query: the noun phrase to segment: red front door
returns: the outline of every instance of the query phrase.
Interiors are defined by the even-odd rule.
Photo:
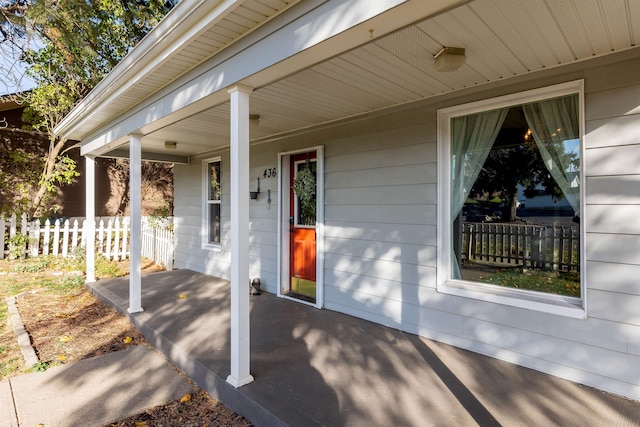
[[[310,152],[291,156],[290,163],[290,283],[290,296],[297,297],[308,301],[315,302],[316,296],[316,197],[315,189],[316,176],[316,152]],[[297,188],[300,194],[295,193]]]

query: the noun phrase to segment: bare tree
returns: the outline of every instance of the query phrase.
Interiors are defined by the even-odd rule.
[[[151,204],[157,208],[166,209],[167,213],[172,213],[173,175],[173,168],[172,164],[143,161],[141,167],[141,176],[142,184],[141,193],[143,205]],[[129,163],[128,159],[115,159],[108,167],[108,173],[113,183],[118,182],[121,186],[115,190],[117,201],[117,215],[127,215],[129,208]],[[151,199],[156,197],[156,201]]]

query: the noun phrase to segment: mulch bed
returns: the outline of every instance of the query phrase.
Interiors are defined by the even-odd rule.
[[[219,402],[213,399],[201,389],[195,393],[183,396],[180,400],[174,400],[162,406],[150,410],[146,412],[110,425],[105,427],[130,427],[165,426],[198,427],[221,426],[229,427],[252,426],[249,422],[239,415],[231,411]]]
[[[148,345],[144,338],[127,319],[97,299],[89,291],[83,290],[74,294],[61,296],[35,292],[30,292],[21,296],[17,300],[22,319],[40,361],[48,363],[69,363],[110,352],[122,350],[131,345]]]

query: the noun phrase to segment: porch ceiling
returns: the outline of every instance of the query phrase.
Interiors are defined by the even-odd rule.
[[[259,115],[259,124],[251,127],[251,141],[261,140],[427,98],[516,76],[634,48],[640,40],[640,2],[629,0],[610,1],[602,0],[474,0],[439,15],[378,38],[373,25],[371,41],[347,52],[265,86],[256,88],[251,97],[251,113]],[[196,114],[145,136],[142,147],[144,152],[165,152],[164,141],[176,141],[178,146],[170,153],[181,155],[201,154],[229,144],[229,104],[225,103]],[[269,5],[268,16],[276,15],[290,5],[278,0],[262,0],[244,4],[215,26],[207,29],[182,52],[164,63],[162,67],[172,67],[174,75],[185,72],[223,47],[228,32],[239,34],[250,25],[243,15],[252,12],[249,3],[256,7]],[[467,62],[456,72],[437,72],[433,66],[433,57],[444,46],[466,48]],[[124,111],[136,102],[160,88],[166,81],[150,78],[121,97],[121,104],[113,104],[114,111]],[[362,32],[362,28],[350,30]]]
[[[208,22],[187,41],[182,49],[165,58],[146,74],[145,79],[135,83],[126,95],[111,103],[105,111],[105,116],[109,116],[126,111],[134,106],[141,100],[156,92],[193,68],[211,58],[228,46],[278,16],[302,0],[246,0],[242,1],[219,1],[210,3],[233,3],[221,12],[212,21]],[[200,14],[197,10],[193,14]]]

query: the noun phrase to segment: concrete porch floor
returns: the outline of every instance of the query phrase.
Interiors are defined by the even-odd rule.
[[[320,310],[266,293],[251,297],[251,371],[256,381],[236,390],[226,382],[230,365],[229,334],[229,283],[225,280],[187,270],[146,274],[142,279],[142,312],[129,316],[133,323],[157,349],[211,395],[258,426],[288,425],[293,426],[453,426],[491,425],[640,426],[640,403],[612,395],[551,376],[329,310]],[[96,295],[125,314],[128,306],[128,278],[99,281],[88,285]]]

